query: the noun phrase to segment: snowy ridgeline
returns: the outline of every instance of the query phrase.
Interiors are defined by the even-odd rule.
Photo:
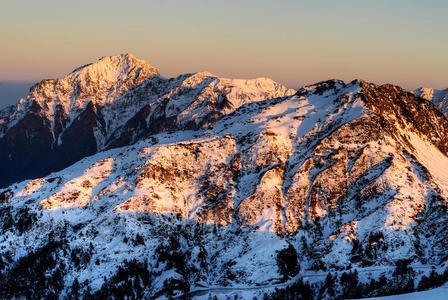
[[[0,111],[0,164],[10,172],[0,172],[0,187],[4,187],[14,182],[43,176],[51,172],[60,170],[83,158],[104,150],[132,144],[153,134],[188,129],[193,130],[205,128],[213,124],[222,116],[230,114],[244,104],[291,95],[296,92],[266,78],[244,80],[219,78],[208,72],[201,72],[183,75],[168,79],[160,76],[158,70],[143,61],[137,59],[129,54],[102,58],[97,62],[79,68],[61,79],[44,80],[32,87],[29,95],[15,106]],[[23,149],[34,149],[27,152]]]
[[[185,75],[172,79],[160,78],[157,70],[126,54],[77,69],[65,79],[36,86],[28,100],[38,99],[40,109],[23,100],[19,110],[5,120],[4,133],[12,138],[22,117],[43,114],[49,125],[54,150],[68,138],[82,135],[83,131],[73,131],[79,124],[89,126],[97,148],[71,166],[37,179],[21,181],[0,191],[0,273],[0,298],[36,298],[76,296],[150,298],[191,296],[206,299],[210,296],[283,299],[291,295],[322,299],[376,296],[431,288],[447,282],[448,218],[447,208],[448,190],[448,131],[448,121],[433,104],[394,86],[378,86],[359,81],[349,83],[333,80],[306,87],[295,93],[267,79],[235,80],[217,78],[206,72]],[[115,81],[121,84],[111,91]]]

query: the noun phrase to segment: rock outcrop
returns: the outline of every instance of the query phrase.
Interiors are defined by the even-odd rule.
[[[69,140],[96,154],[86,157],[86,153],[73,154],[74,165],[43,177],[14,184],[0,191],[0,273],[10,287],[0,283],[0,297],[46,297],[76,293],[89,296],[151,298],[177,296],[201,297],[203,292],[238,293],[245,287],[244,295],[274,297],[296,292],[310,291],[316,298],[353,297],[384,294],[412,289],[424,274],[443,281],[447,263],[448,233],[448,120],[438,108],[430,102],[393,85],[377,85],[358,80],[348,83],[332,79],[293,92],[267,79],[245,81],[221,79],[207,73],[191,74],[165,80],[149,67],[145,80],[112,100],[88,101],[74,118],[63,119],[55,126],[56,117],[42,118],[43,103],[29,100],[30,107],[17,124],[7,129],[2,141],[33,143],[53,158],[52,149],[64,149],[65,156],[78,148],[64,144]],[[23,290],[24,285],[51,287],[44,289]],[[112,123],[114,113],[124,115],[123,121]],[[45,272],[45,278],[24,275]],[[30,132],[23,122],[37,129]],[[60,115],[69,115],[62,106]]]

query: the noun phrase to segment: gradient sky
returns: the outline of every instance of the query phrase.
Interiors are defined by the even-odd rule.
[[[169,77],[188,72],[207,70],[219,76],[239,78],[268,77],[294,88],[330,78],[338,78],[348,81],[357,78],[378,83],[390,82],[411,89],[422,86],[448,88],[448,1],[424,0],[355,0],[300,1],[280,0],[236,0],[216,1],[212,0],[106,1],[52,1],[48,0],[32,1],[0,1],[0,81],[37,81],[41,79],[61,77],[78,66],[91,62],[103,56],[129,52],[157,67],[163,75]]]

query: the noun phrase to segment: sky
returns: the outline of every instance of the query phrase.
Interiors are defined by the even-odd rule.
[[[163,76],[172,77],[185,73],[206,70],[221,77],[242,78],[268,77],[293,88],[332,78],[348,81],[358,78],[377,83],[393,83],[408,89],[420,87],[448,88],[448,16],[448,1],[442,0],[317,0],[313,1],[271,0],[154,0],[60,1],[50,0],[30,1],[18,0],[12,1],[0,0],[0,83],[0,104],[19,100],[11,98],[27,93],[30,84],[46,78],[59,78],[81,65],[94,61],[103,56],[125,53],[131,53],[157,67]],[[26,89],[17,92],[15,96],[6,96],[3,92],[10,82],[25,82]]]

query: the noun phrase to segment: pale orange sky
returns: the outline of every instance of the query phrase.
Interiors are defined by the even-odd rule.
[[[448,88],[448,41],[446,34],[448,23],[445,13],[448,9],[447,1],[388,0],[366,1],[293,1],[286,0],[208,1],[204,0],[134,1],[71,1],[10,1],[0,5],[0,35],[2,42],[0,49],[0,81],[37,81],[41,79],[61,77],[78,66],[91,62],[103,56],[129,52],[157,67],[164,76],[171,77],[183,73],[207,70],[219,76],[238,78],[268,77],[294,88],[326,79],[337,78],[347,81],[357,78],[378,83],[390,82],[411,89],[422,86]]]

